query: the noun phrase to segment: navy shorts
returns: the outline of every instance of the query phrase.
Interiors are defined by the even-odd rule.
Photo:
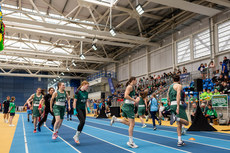
[[[15,116],[15,113],[10,113],[10,116]]]
[[[9,110],[9,108],[5,108],[7,109],[4,109],[3,114],[7,114]]]

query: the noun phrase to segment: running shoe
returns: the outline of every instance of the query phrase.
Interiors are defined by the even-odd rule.
[[[117,117],[113,116],[110,123],[111,127],[114,123],[116,118]]]
[[[69,118],[67,118],[67,121],[69,121]]]
[[[69,119],[72,121],[72,118]]]
[[[59,132],[55,132],[54,134],[53,132],[52,138],[53,140],[57,139],[58,135],[57,133]]]
[[[33,124],[33,119],[32,122]]]
[[[37,127],[38,132],[41,132],[41,128],[38,124]]]
[[[6,123],[8,123],[8,120],[6,120]]]
[[[176,115],[172,113],[172,115],[170,117],[170,125],[174,125],[173,124],[176,120]]]
[[[77,135],[74,135],[73,140],[74,138],[75,143],[80,144],[79,137],[79,135],[75,134]]]
[[[185,145],[184,141],[180,142],[178,142],[177,146],[180,147]]]
[[[13,127],[16,125],[11,124],[8,126]]]
[[[158,122],[160,126],[161,124],[161,120],[159,118]]]
[[[153,130],[156,130],[157,128],[158,127],[154,127]]]
[[[36,133],[37,132],[35,128],[33,132],[34,133]]]
[[[133,142],[134,143],[127,142],[127,145],[132,148],[138,148],[138,146]]]
[[[30,121],[28,118],[28,123]]]
[[[148,122],[149,116],[148,115],[144,118],[146,118],[146,122]]]
[[[145,123],[142,127],[142,128],[146,128],[147,126]]]

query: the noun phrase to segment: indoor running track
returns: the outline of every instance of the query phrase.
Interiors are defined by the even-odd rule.
[[[59,138],[55,140],[51,140],[52,133],[49,129],[43,126],[42,131],[34,134],[33,131],[33,125],[31,122],[27,122],[27,115],[21,112],[18,122],[13,141],[11,146],[10,153],[72,153],[76,152],[89,153],[128,153],[133,152],[142,153],[146,152],[151,153],[182,153],[186,152],[201,153],[205,152],[212,153],[230,153],[230,134],[226,134],[214,132],[189,132],[181,138],[186,141],[186,146],[181,147],[177,147],[177,135],[175,127],[159,126],[157,130],[153,132],[151,124],[146,128],[142,129],[140,123],[136,123],[134,131],[134,141],[140,147],[135,149],[129,148],[126,144],[128,140],[128,135],[127,126],[116,122],[111,128],[109,119],[96,119],[88,116],[83,132],[80,137],[80,145],[76,145],[72,137],[76,133],[76,129],[79,123],[76,117],[71,121],[64,120],[61,128],[59,131]],[[49,126],[51,122],[51,117],[49,117],[46,124]],[[195,141],[189,141],[191,137],[195,138]]]

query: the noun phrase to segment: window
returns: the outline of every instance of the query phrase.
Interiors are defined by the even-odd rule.
[[[230,49],[230,21],[227,21],[218,25],[218,38],[219,44],[218,42],[219,48],[219,52],[224,51]]]
[[[205,56],[210,54],[210,30],[208,29],[204,31],[195,35],[194,34],[193,40],[194,38],[193,44],[194,58],[197,58]]]
[[[178,64],[179,63],[190,60],[190,38],[186,38],[186,39],[179,41],[176,43],[177,59]]]

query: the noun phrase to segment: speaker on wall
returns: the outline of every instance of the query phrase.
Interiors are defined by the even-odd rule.
[[[203,80],[201,79],[195,79],[194,82],[194,91],[197,92],[202,92],[203,90]]]

